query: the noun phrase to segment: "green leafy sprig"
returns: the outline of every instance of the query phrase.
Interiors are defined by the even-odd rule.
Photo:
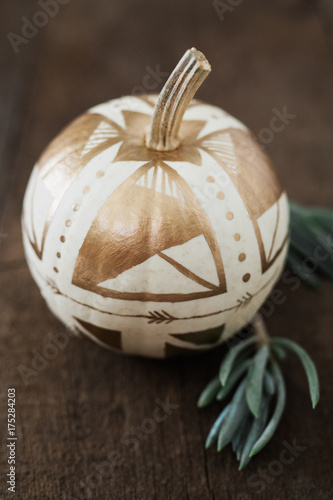
[[[253,322],[254,336],[239,343],[230,349],[221,364],[218,376],[213,379],[203,391],[198,400],[198,405],[201,409],[215,400],[222,401],[233,393],[232,397],[212,426],[206,441],[206,448],[217,442],[217,450],[220,451],[230,443],[240,463],[239,470],[243,469],[255,455],[267,444],[274,434],[284,411],[286,402],[286,391],[284,379],[279,363],[285,359],[289,350],[298,356],[304,368],[308,381],[312,405],[314,409],[319,399],[319,382],[317,373],[314,363],[304,349],[293,341],[283,338],[269,338],[261,316],[257,315]]]
[[[305,350],[294,341],[284,338],[269,338],[261,316],[257,315],[253,322],[255,335],[231,347],[220,367],[219,375],[212,380],[203,391],[197,404],[201,408],[215,400],[221,401],[231,397],[212,427],[206,441],[207,448],[217,441],[218,452],[230,443],[240,463],[239,470],[243,469],[254,455],[262,449],[273,436],[281,418],[286,404],[286,388],[279,362],[286,360],[288,350],[295,354],[300,360],[307,376],[313,409],[319,401],[319,382],[315,365]],[[289,202],[290,214],[290,244],[286,265],[306,284],[315,289],[321,285],[320,274],[333,280],[333,211],[315,207],[303,207],[294,202]]]
[[[321,283],[319,277],[320,273],[333,281],[333,212],[329,210],[315,207],[304,207],[294,202],[289,201],[290,215],[290,243],[287,261],[287,266],[303,281],[311,287],[317,289]]]

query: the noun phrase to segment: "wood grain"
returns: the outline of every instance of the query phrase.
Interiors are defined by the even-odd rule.
[[[50,499],[198,499],[327,500],[333,497],[332,458],[333,439],[332,418],[333,341],[332,284],[326,282],[318,293],[287,282],[277,285],[281,304],[267,303],[264,310],[271,335],[285,335],[299,342],[311,353],[318,366],[322,386],[320,404],[314,413],[311,409],[306,381],[298,361],[291,357],[285,365],[288,393],[288,409],[272,442],[240,473],[230,448],[219,454],[204,449],[205,437],[219,410],[217,405],[198,411],[195,402],[202,388],[216,372],[225,347],[199,357],[163,362],[117,356],[84,339],[69,338],[47,309],[25,265],[20,232],[20,216],[23,193],[34,162],[51,139],[69,121],[94,104],[134,91],[144,84],[146,75],[157,70],[157,77],[148,81],[159,92],[165,79],[158,71],[170,72],[185,50],[193,45],[204,52],[214,69],[197,96],[221,107],[245,122],[258,137],[269,124],[277,108],[297,116],[265,146],[291,196],[299,201],[333,207],[332,190],[333,69],[331,56],[330,11],[325,3],[295,0],[240,2],[220,20],[212,2],[196,0],[143,1],[72,0],[60,7],[57,15],[15,54],[6,33],[21,31],[23,15],[31,19],[40,8],[34,0],[1,1],[1,32],[0,209],[1,361],[0,365],[1,435],[6,437],[6,406],[8,386],[17,388],[17,494],[19,500]],[[48,352],[52,335],[62,335],[63,348],[25,383],[20,374],[23,365],[30,368],[37,353]],[[277,464],[286,441],[307,447],[281,469]],[[10,497],[6,491],[7,453],[2,439],[0,498]],[[160,407],[167,400],[175,406],[167,415]]]

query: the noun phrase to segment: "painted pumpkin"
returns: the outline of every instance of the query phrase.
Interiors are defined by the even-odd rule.
[[[195,91],[211,69],[202,54],[192,49],[185,54],[166,84],[159,98],[154,95],[124,97],[96,106],[70,124],[47,148],[34,167],[25,195],[23,214],[23,238],[28,265],[51,311],[72,330],[81,332],[105,347],[128,354],[162,357],[204,350],[218,345],[250,321],[269,293],[282,271],[287,250],[288,232],[288,202],[269,160],[244,125],[219,108],[192,99]]]

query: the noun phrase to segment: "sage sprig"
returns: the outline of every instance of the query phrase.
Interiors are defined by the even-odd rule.
[[[295,354],[301,362],[306,373],[313,409],[317,405],[319,398],[319,379],[314,363],[306,351],[294,341],[284,338],[269,338],[261,317],[257,315],[253,322],[254,336],[231,347],[221,364],[219,373],[207,386],[199,397],[198,405],[201,409],[216,400],[221,401],[233,394],[230,401],[217,418],[206,440],[207,448],[217,441],[218,452],[230,442],[240,464],[239,470],[243,469],[249,462],[272,438],[282,417],[286,404],[286,389],[283,374],[279,364],[285,360],[289,352]],[[320,274],[333,280],[333,211],[312,207],[303,207],[294,202],[289,202],[290,212],[290,242],[287,260],[287,265],[300,279],[313,288],[317,288],[321,285]]]
[[[283,374],[278,362],[285,359],[289,350],[300,359],[307,377],[313,409],[319,401],[319,380],[315,365],[305,350],[295,342],[284,338],[269,338],[260,315],[257,315],[253,323],[254,335],[249,339],[240,342],[231,348],[221,364],[218,376],[213,379],[202,392],[197,404],[201,408],[213,402],[225,399],[233,392],[230,402],[226,405],[213,425],[206,441],[206,449],[217,441],[217,450],[221,450],[230,443],[240,463],[239,470],[243,469],[249,462],[272,438],[282,417],[286,404],[286,389]],[[255,345],[257,350],[252,352]]]
[[[290,215],[290,243],[287,261],[287,266],[303,281],[311,287],[317,289],[321,284],[319,276],[321,274],[333,280],[333,211],[312,207],[304,207],[294,202],[289,201]]]

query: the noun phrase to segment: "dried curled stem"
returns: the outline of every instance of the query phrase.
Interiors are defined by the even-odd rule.
[[[146,137],[146,147],[158,151],[171,151],[175,149],[179,146],[180,142],[178,135],[180,125],[184,114],[190,102],[198,89],[211,71],[210,65],[204,55],[195,48],[191,48],[184,55],[170,76],[160,94],[155,108],[151,125]]]

